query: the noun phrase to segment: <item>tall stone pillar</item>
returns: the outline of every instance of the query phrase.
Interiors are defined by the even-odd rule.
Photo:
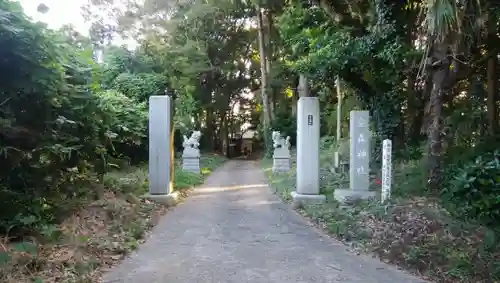
[[[174,166],[171,145],[172,126],[171,119],[171,96],[163,95],[149,97],[149,168],[148,173],[149,193],[147,197],[152,199],[161,201],[169,204],[176,201],[177,197],[173,192],[173,184],[171,178],[172,166]]]
[[[301,97],[298,102],[297,113],[297,168],[296,191],[291,193],[293,200],[294,206],[299,206],[305,203],[323,203],[326,199],[325,195],[320,195],[319,180],[319,150],[320,128],[319,113],[320,115],[319,99],[316,97]]]
[[[370,169],[369,165],[370,159],[370,142],[371,136],[369,128],[369,111],[350,111],[350,157],[349,170],[350,188],[336,188],[334,192],[335,199],[344,203],[349,203],[357,199],[365,199],[375,196],[375,192],[369,190],[369,179]]]

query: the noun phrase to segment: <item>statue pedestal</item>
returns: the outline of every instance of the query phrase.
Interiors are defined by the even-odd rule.
[[[274,149],[273,160],[273,165],[272,169],[273,173],[285,172],[289,171],[291,167],[290,162],[290,152],[288,148],[276,148]]]
[[[200,154],[199,149],[195,148],[191,148],[189,147],[184,149],[182,159],[182,169],[185,171],[191,172],[193,173],[200,174]]]

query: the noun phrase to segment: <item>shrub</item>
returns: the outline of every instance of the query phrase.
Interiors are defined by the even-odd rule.
[[[493,153],[478,157],[474,162],[469,163],[457,170],[456,175],[447,188],[443,190],[443,197],[452,202],[455,207],[449,210],[457,214],[460,218],[468,218],[474,220],[478,220],[483,223],[489,225],[500,222],[500,155],[498,151]]]
[[[113,157],[125,157],[145,148],[143,142],[147,125],[147,114],[144,104],[137,103],[116,92],[97,93],[98,87],[93,82],[93,77],[98,68],[92,59],[92,46],[75,48],[70,41],[59,33],[45,29],[42,25],[32,23],[27,19],[18,3],[0,0],[0,35],[0,54],[4,61],[0,66],[2,90],[0,96],[0,231],[4,232],[13,229],[17,232],[23,233],[42,228],[49,223],[57,220],[56,216],[86,197],[92,197],[95,193],[88,187],[111,168],[110,163]],[[115,148],[126,149],[124,154],[117,156]]]

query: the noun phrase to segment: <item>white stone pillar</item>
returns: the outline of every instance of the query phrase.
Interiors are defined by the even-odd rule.
[[[327,200],[325,196],[319,194],[320,190],[319,185],[319,147],[320,129],[319,112],[320,114],[319,99],[316,97],[301,97],[298,102],[297,117],[297,168],[296,191],[291,193],[295,205],[298,206],[303,203],[321,203]]]
[[[382,152],[382,175],[381,198],[381,202],[386,202],[391,196],[392,174],[392,141],[388,139],[383,141]]]
[[[172,195],[173,187],[171,176],[171,162],[172,158],[171,141],[171,109],[171,97],[164,95],[149,97],[149,169],[148,175],[149,193],[147,197],[160,200],[169,203],[176,199],[176,196]]]
[[[350,111],[350,161],[349,165],[350,177],[350,189],[342,188],[336,188],[334,194],[335,199],[341,202],[349,203],[356,199],[362,198],[363,199],[375,196],[375,192],[369,190],[369,178],[370,170],[369,166],[370,156],[370,141],[371,135],[369,129],[369,111]]]

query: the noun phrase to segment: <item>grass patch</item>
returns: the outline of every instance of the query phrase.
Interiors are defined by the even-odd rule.
[[[417,191],[422,195],[422,169],[420,163],[416,162],[394,165],[393,196],[391,204],[387,205],[376,202],[360,201],[348,208],[340,206],[333,198],[334,188],[348,188],[348,174],[332,173],[329,168],[328,160],[320,160],[320,186],[322,193],[327,196],[327,203],[320,205],[307,205],[298,211],[329,234],[342,241],[358,252],[372,253],[378,256],[382,261],[402,267],[425,278],[443,283],[470,282],[500,282],[500,242],[497,233],[479,225],[463,222],[453,218],[440,204],[439,200],[423,196],[418,196]],[[295,165],[289,174],[272,174],[272,159],[263,159],[262,166],[275,193],[286,201],[290,201],[290,192],[295,189]],[[333,156],[332,152],[322,152],[320,156]],[[374,181],[372,185],[374,190],[380,190]]]
[[[290,203],[291,199],[290,193],[295,190],[295,165],[290,172],[282,173],[274,175],[272,171],[272,165],[273,161],[269,158],[266,158],[261,161],[261,165],[273,191],[276,194],[283,200]]]
[[[61,282],[73,282],[80,283],[100,282],[101,275],[103,270],[114,265],[135,249],[143,242],[146,232],[155,226],[160,217],[168,210],[166,206],[140,198],[148,189],[146,166],[132,167],[109,173],[105,177],[102,184],[95,184],[100,196],[94,200],[84,200],[84,205],[75,210],[72,215],[59,224],[46,228],[39,237],[28,238],[23,241],[10,242],[5,237],[0,244],[0,282],[13,283],[34,282],[38,283]],[[225,161],[224,157],[217,155],[206,155],[201,158],[202,175],[198,175],[181,171],[177,162],[175,174],[175,188],[179,190],[188,189],[203,182],[204,178]]]
[[[224,156],[215,154],[204,154],[200,159],[200,166],[201,174],[196,174],[180,170],[175,170],[174,181],[174,190],[182,190],[189,189],[195,186],[202,184],[206,176],[210,175],[213,171],[226,161],[226,159]],[[181,168],[181,162],[182,161],[178,160],[176,166],[177,168]]]

